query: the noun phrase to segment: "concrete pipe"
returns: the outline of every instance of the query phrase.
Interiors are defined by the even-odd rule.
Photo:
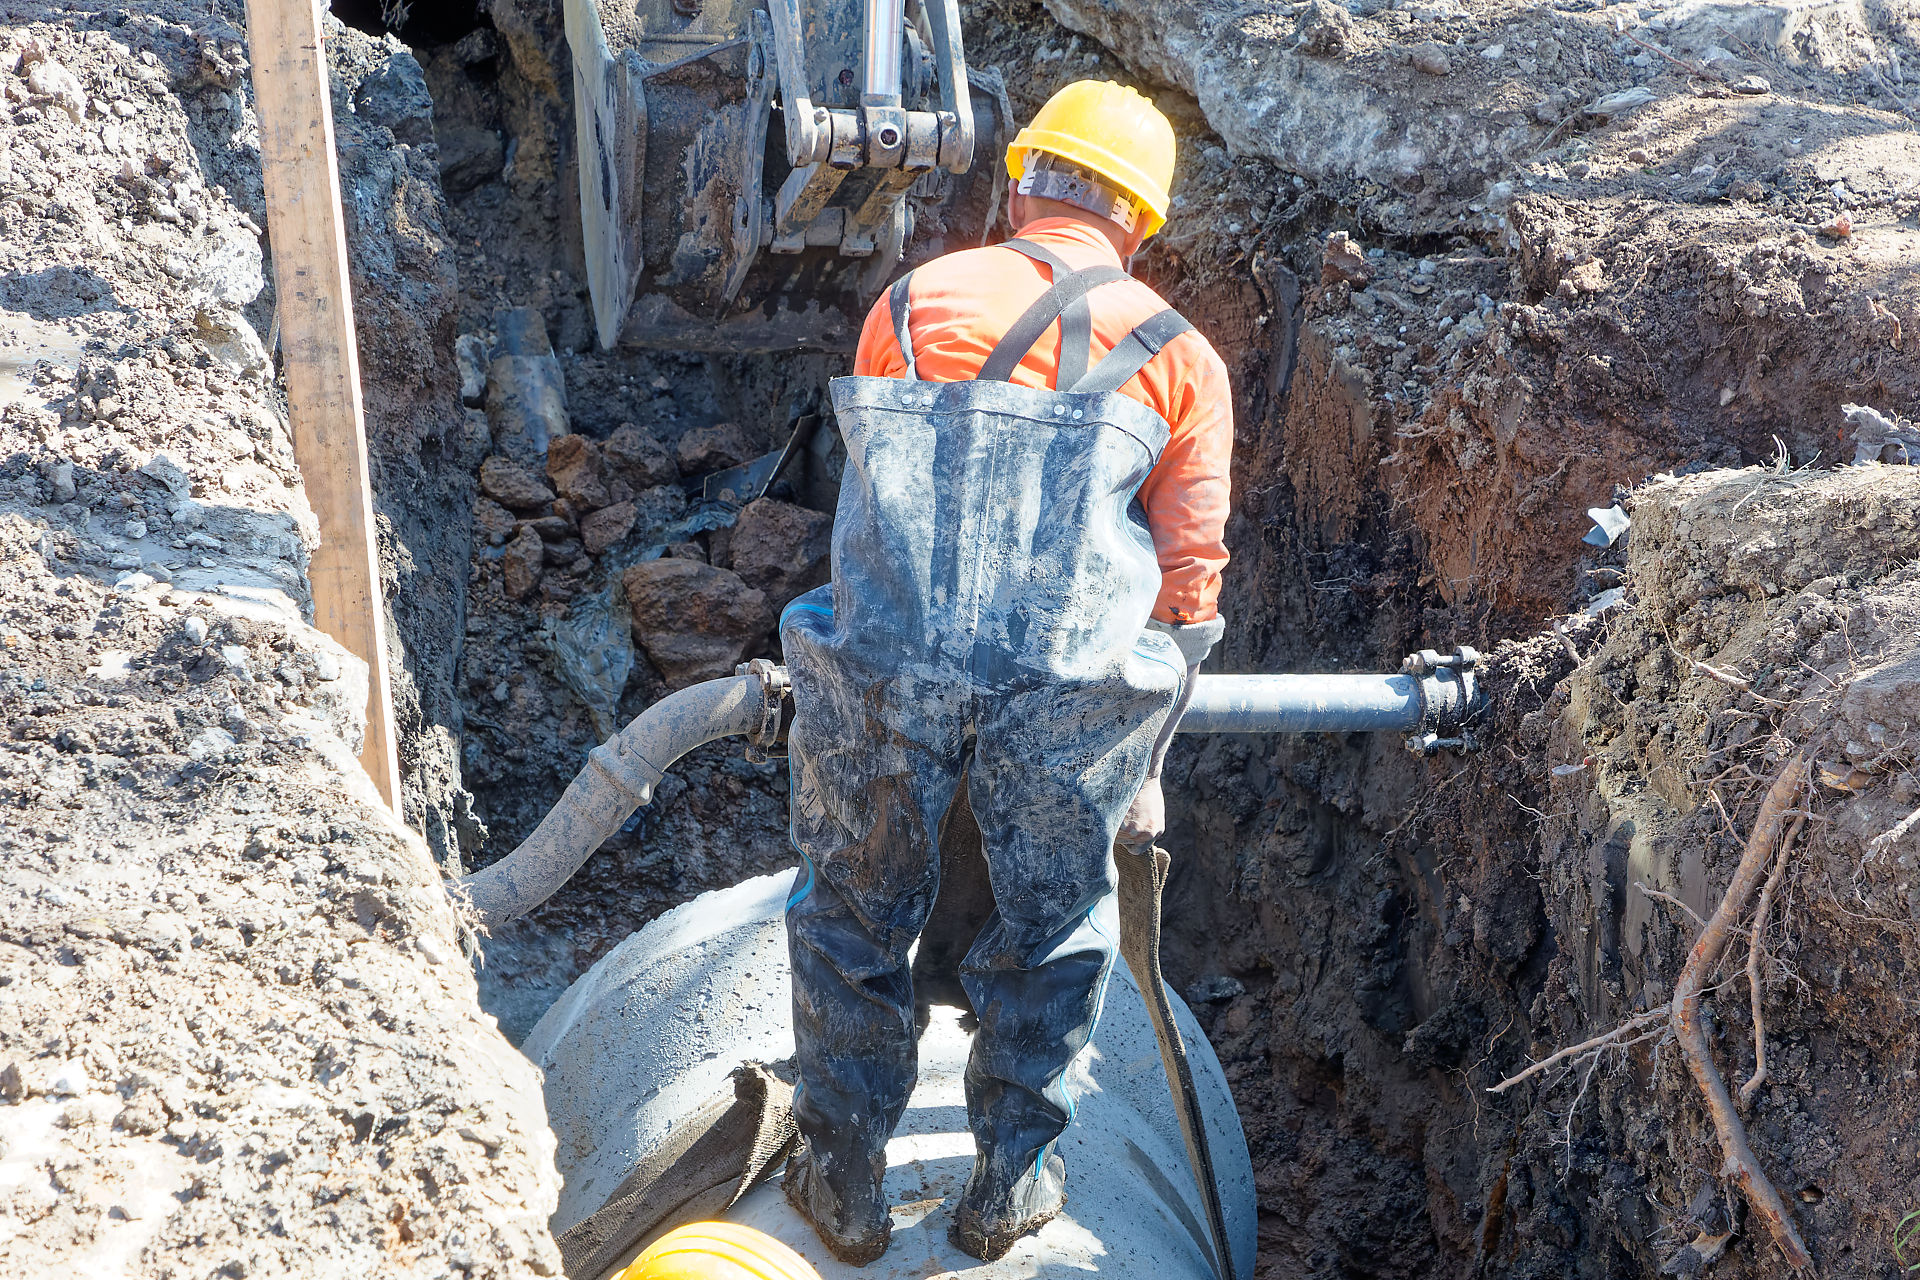
[[[919,1045],[920,1077],[902,1125],[888,1147],[887,1189],[894,1215],[893,1245],[881,1260],[858,1270],[835,1262],[785,1201],[776,1179],[751,1192],[724,1216],[769,1232],[800,1252],[829,1280],[1026,1280],[1099,1274],[1172,1280],[1215,1280],[1204,1217],[1140,993],[1124,963],[1117,961],[1093,1041],[1070,1074],[1078,1100],[1076,1119],[1059,1144],[1068,1168],[1069,1199],[1065,1213],[995,1264],[982,1264],[954,1250],[945,1239],[952,1208],[973,1162],[973,1143],[966,1120],[961,1078],[971,1038],[958,1009],[934,1005]],[[560,1233],[597,1211],[633,1168],[707,1100],[730,1089],[729,1074],[742,1061],[775,1062],[793,1054],[787,942],[782,915],[794,878],[792,871],[706,894],[660,917],[617,947],[570,987],[535,1027],[522,1049],[544,1072],[547,1104],[565,1184],[553,1226]],[[1250,1274],[1255,1250],[1256,1204],[1250,1157],[1226,1080],[1204,1034],[1176,996],[1175,1016],[1189,1050],[1221,1191],[1236,1274]]]

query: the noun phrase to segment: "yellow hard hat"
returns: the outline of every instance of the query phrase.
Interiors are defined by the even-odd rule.
[[[821,1280],[817,1271],[795,1251],[772,1236],[753,1228],[721,1220],[683,1225],[661,1236],[624,1270],[617,1280]]]
[[[1169,207],[1169,186],[1173,175],[1176,145],[1172,125],[1151,101],[1133,89],[1111,81],[1082,80],[1063,87],[1046,102],[1006,150],[1007,171],[1016,182],[1026,173],[1028,152],[1042,151],[1057,155],[1111,180],[1147,206],[1146,235],[1151,236],[1164,225]]]

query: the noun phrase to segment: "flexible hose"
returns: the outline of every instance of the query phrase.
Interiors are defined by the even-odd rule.
[[[600,845],[610,838],[636,809],[651,801],[653,789],[669,766],[692,749],[719,738],[749,732],[759,726],[762,706],[761,681],[749,675],[701,683],[673,693],[647,709],[621,732],[589,753],[588,766],[570,783],[562,798],[521,845],[500,861],[458,882],[483,923],[492,928],[525,914],[556,892]]]

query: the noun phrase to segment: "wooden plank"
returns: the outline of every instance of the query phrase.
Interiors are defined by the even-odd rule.
[[[294,452],[322,539],[309,564],[315,625],[369,665],[370,689],[362,763],[387,805],[400,813],[399,773],[388,677],[387,652],[343,215],[318,0],[247,0],[248,29],[285,382]]]

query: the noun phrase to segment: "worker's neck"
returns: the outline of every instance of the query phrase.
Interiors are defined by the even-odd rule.
[[[1022,234],[1029,225],[1047,219],[1066,219],[1080,224],[1098,233],[1112,245],[1117,256],[1124,262],[1137,247],[1133,235],[1113,221],[1061,201],[1021,195],[1013,197],[1020,206],[1009,209],[1016,216],[1013,220],[1019,229],[1015,234]]]

